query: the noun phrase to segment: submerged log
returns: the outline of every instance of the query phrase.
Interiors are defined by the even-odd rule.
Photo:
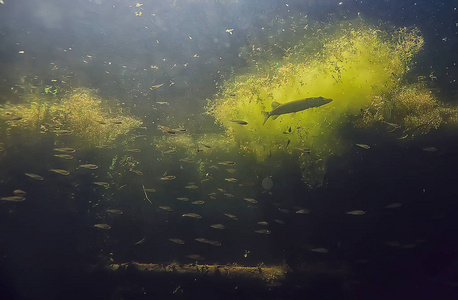
[[[262,282],[268,286],[280,286],[285,279],[287,268],[286,266],[264,266],[250,267],[235,265],[218,265],[196,264],[180,264],[175,262],[169,263],[157,264],[130,262],[131,263],[110,264],[105,267],[107,270],[114,271],[125,271],[131,269],[153,275],[160,275],[161,273],[172,274],[178,277],[183,276],[204,277],[218,279],[224,279],[238,281],[251,281]]]

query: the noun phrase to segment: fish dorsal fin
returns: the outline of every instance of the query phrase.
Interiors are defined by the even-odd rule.
[[[281,104],[275,101],[273,101],[271,105],[271,108],[274,109],[280,106]]]

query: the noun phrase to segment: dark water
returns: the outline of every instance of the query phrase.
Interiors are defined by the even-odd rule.
[[[165,120],[182,121],[190,131],[212,133],[221,130],[203,113],[206,101],[218,92],[218,86],[235,72],[251,65],[242,50],[253,41],[264,41],[262,31],[276,19],[300,15],[322,23],[348,20],[360,16],[373,23],[386,22],[394,26],[419,27],[426,42],[408,76],[428,75],[433,71],[436,77],[434,94],[444,103],[457,104],[458,70],[457,2],[451,1],[335,1],[235,1],[152,1],[137,7],[136,1],[5,1],[0,6],[0,103],[18,101],[25,92],[21,84],[57,87],[61,92],[80,87],[97,89],[100,96],[117,98],[147,126],[147,137],[134,144],[143,152],[131,154],[142,164],[143,177],[130,173],[114,174],[110,167],[113,158],[121,155],[118,148],[80,152],[77,160],[99,164],[96,171],[74,172],[67,177],[48,172],[49,168],[65,168],[53,158],[55,137],[26,138],[11,137],[0,157],[0,196],[8,196],[15,189],[27,190],[27,200],[20,203],[0,202],[0,299],[281,299],[368,299],[433,298],[450,299],[458,295],[458,207],[456,190],[458,158],[456,131],[440,128],[405,145],[394,142],[383,133],[351,131],[347,138],[378,145],[369,151],[358,150],[329,160],[323,186],[310,190],[303,182],[295,161],[286,159],[279,166],[258,165],[239,152],[212,157],[213,162],[234,160],[242,188],[224,181],[228,174],[215,171],[213,175],[219,183],[195,190],[183,188],[191,182],[201,184],[202,174],[177,159],[184,157],[166,158],[149,149],[157,133],[156,126]],[[248,266],[267,265],[287,265],[290,269],[282,286],[274,287],[238,281],[144,275],[132,271],[117,273],[104,270],[103,266],[111,262],[193,263],[188,254],[199,254],[206,258],[200,263],[238,264]],[[207,194],[219,187],[236,198],[256,197],[257,205],[234,201],[220,193],[213,203]],[[150,103],[168,101],[173,108],[156,111]],[[221,247],[193,241],[198,236],[221,242]],[[268,221],[269,236],[253,232],[262,228],[257,221]],[[23,175],[30,171],[47,177],[41,183]],[[178,176],[173,182],[159,182],[165,171]],[[149,205],[141,185],[157,190],[148,194],[155,205]],[[197,211],[203,220],[181,217],[184,212]],[[271,176],[274,186],[268,190],[262,187],[261,180]],[[209,230],[209,224],[225,223],[225,231]],[[112,186],[107,189],[95,186],[92,181],[109,181]],[[157,205],[170,205],[174,210],[173,214],[160,210]],[[186,241],[186,245],[175,245],[168,238],[179,238]],[[93,228],[98,223],[111,224],[111,230]],[[344,212],[363,209],[365,215],[353,216]],[[105,213],[110,207],[122,210],[122,215]],[[203,198],[207,202],[200,207],[189,203]],[[310,214],[295,214],[299,208],[308,208]],[[164,87],[150,92],[150,86],[163,83]],[[229,220],[223,213],[237,215],[238,221]],[[401,203],[399,208],[384,208],[392,203]],[[176,197],[190,197],[188,202],[176,201]],[[436,147],[436,152],[423,151],[423,147]],[[327,254],[310,250],[325,247]]]

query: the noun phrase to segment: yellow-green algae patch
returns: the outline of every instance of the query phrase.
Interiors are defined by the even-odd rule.
[[[324,39],[322,50],[315,53],[307,53],[306,41],[297,45],[292,52],[276,63],[266,63],[267,67],[257,67],[249,73],[237,76],[226,82],[218,96],[208,104],[207,110],[225,129],[229,138],[243,149],[254,154],[260,162],[273,155],[298,154],[305,181],[312,186],[319,185],[325,172],[327,159],[333,154],[342,154],[353,142],[341,140],[339,129],[346,126],[364,111],[366,112],[363,124],[367,127],[375,122],[374,103],[381,97],[396,102],[395,109],[383,118],[391,122],[391,115],[401,122],[405,129],[417,127],[426,122],[425,129],[437,128],[442,121],[436,101],[426,89],[416,85],[405,86],[401,84],[404,74],[408,71],[413,58],[423,45],[423,38],[418,30],[402,28],[388,33],[377,28],[366,25],[353,26],[349,24]],[[281,104],[300,99],[320,96],[333,99],[332,103],[291,114],[284,114],[275,119],[271,118],[263,125],[265,112],[269,112],[274,101]],[[236,124],[233,120],[245,120],[247,125]],[[305,149],[310,149],[310,153],[306,153]]]
[[[57,135],[69,135],[72,141],[81,148],[110,144],[114,142],[118,137],[127,133],[133,128],[140,126],[142,122],[136,118],[123,113],[115,104],[104,101],[91,90],[79,88],[58,98],[47,95],[37,95],[31,94],[24,96],[24,101],[16,104],[8,103],[0,107],[0,121],[3,129],[2,134],[9,136],[16,134],[24,134],[53,133]]]

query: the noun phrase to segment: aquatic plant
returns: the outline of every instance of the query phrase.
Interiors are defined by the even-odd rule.
[[[131,129],[142,125],[141,121],[123,112],[121,108],[117,107],[115,101],[108,102],[101,99],[92,90],[80,88],[59,97],[54,96],[30,94],[23,97],[24,101],[20,103],[7,103],[0,107],[0,121],[3,135],[10,136],[14,134],[28,134],[32,136],[39,134],[69,135],[70,139],[81,148],[113,143],[119,136],[127,134]]]
[[[255,155],[261,163],[270,157],[294,154],[298,157],[305,182],[312,186],[320,185],[326,170],[327,159],[332,155],[345,153],[353,142],[341,139],[341,129],[354,126],[354,120],[361,117],[361,111],[364,111],[364,124],[368,127],[381,120],[400,123],[406,129],[422,128],[422,133],[427,133],[430,129],[438,127],[442,121],[438,102],[425,88],[418,85],[402,84],[404,75],[408,72],[415,54],[419,52],[424,42],[418,29],[401,28],[384,31],[377,27],[361,24],[355,25],[349,24],[340,25],[338,30],[328,28],[327,32],[322,32],[319,36],[322,46],[321,50],[312,50],[307,44],[307,40],[300,42],[289,51],[284,58],[276,62],[265,60],[262,66],[257,65],[245,74],[237,75],[225,83],[216,99],[210,100],[206,109],[225,130],[230,139],[242,149]],[[276,120],[270,119],[263,126],[265,112],[271,111],[272,102],[285,103],[300,99],[320,96],[333,99],[331,103],[324,106],[279,116]],[[243,127],[233,120],[242,120],[249,123]],[[318,44],[315,36],[314,45]]]

